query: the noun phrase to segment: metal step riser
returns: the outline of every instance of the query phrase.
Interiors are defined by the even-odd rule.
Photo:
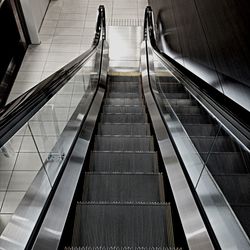
[[[98,127],[98,134],[101,135],[146,135],[150,135],[150,129],[149,124],[116,124],[100,124]]]
[[[143,105],[143,101],[141,99],[133,98],[107,98],[104,100],[104,104],[111,105]]]
[[[132,84],[124,83],[119,83],[117,84],[110,84],[107,89],[108,92],[112,92],[129,93],[141,93],[140,85],[138,84],[134,84],[130,83]]]
[[[115,92],[108,92],[107,95],[108,98],[139,98],[142,96],[138,93],[131,93]]]
[[[154,151],[154,146],[152,137],[126,137],[118,137],[120,136],[114,137],[102,137],[98,137],[98,135],[95,139],[94,148],[94,150],[101,151]]]
[[[136,205],[129,204],[125,205],[111,204],[86,204],[78,203],[76,209],[76,214],[73,234],[72,245],[77,247],[86,246],[93,246],[91,247],[101,246],[132,247],[132,248],[141,246],[146,247],[174,247],[173,231],[172,227],[171,210],[169,205]]]
[[[147,116],[144,114],[102,114],[101,117],[100,121],[103,123],[147,123],[148,121]]]
[[[162,176],[161,174],[96,174],[86,173],[84,179],[84,184],[82,201],[109,202],[164,202],[164,190]]]
[[[158,172],[158,161],[156,153],[123,153],[101,152],[92,152],[90,162],[90,171],[103,172],[142,172],[147,173],[154,172]]]
[[[103,113],[145,113],[145,106],[120,106],[104,105],[103,109]]]

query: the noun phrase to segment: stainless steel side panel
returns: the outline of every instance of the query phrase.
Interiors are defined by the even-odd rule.
[[[101,106],[106,87],[106,82],[108,67],[108,45],[106,41],[104,41],[102,65],[99,86],[93,102],[86,119],[84,123],[69,160],[67,164],[62,177],[46,215],[32,249],[57,249],[59,245],[65,225],[70,208],[76,189],[78,181],[83,170],[83,166],[90,142]]]

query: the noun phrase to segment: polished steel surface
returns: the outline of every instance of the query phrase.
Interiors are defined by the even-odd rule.
[[[88,114],[82,128],[79,136],[74,147],[59,184],[50,206],[47,212],[33,247],[33,249],[57,249],[60,242],[72,201],[85,159],[89,145],[100,109],[105,91],[109,57],[108,48],[108,43],[104,40],[102,64],[99,86],[96,94]]]
[[[172,190],[185,235],[188,245],[190,249],[214,249],[214,248],[207,230],[188,184],[177,156],[175,152],[163,120],[156,104],[150,88],[151,88],[155,96],[157,94],[157,90],[153,87],[155,84],[155,79],[151,76],[154,72],[153,62],[149,60],[149,65],[147,65],[147,61],[146,54],[147,54],[146,41],[143,41],[141,49],[141,65],[143,89],[146,102],[156,135],[162,157]]]

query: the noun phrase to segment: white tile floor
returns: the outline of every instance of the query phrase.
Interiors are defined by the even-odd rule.
[[[106,7],[106,16],[107,20],[124,19],[143,19],[144,11],[148,0],[58,0],[50,3],[49,7],[40,31],[41,44],[29,46],[20,70],[13,87],[8,101],[12,100],[50,75],[90,47],[94,35],[97,11],[99,5],[102,4]],[[13,213],[30,185],[42,164],[42,159],[44,160],[56,141],[58,135],[62,130],[82,96],[79,91],[84,92],[85,86],[79,80],[79,74],[71,81],[73,82],[63,88],[58,95],[54,98],[44,107],[42,111],[35,115],[29,125],[30,127],[25,126],[15,137],[11,139],[6,152],[0,150],[0,234]],[[135,49],[131,49],[133,37],[132,33],[136,35],[137,43],[141,38],[141,29],[125,27],[123,32],[118,32],[116,37],[109,37],[113,47],[111,51],[111,63],[114,66],[127,66],[130,58],[129,64],[138,68],[138,44]],[[118,43],[127,47],[122,52],[121,57],[117,57],[119,51],[121,51],[116,45]],[[37,150],[41,152],[39,157]],[[31,137],[31,130],[34,137]]]

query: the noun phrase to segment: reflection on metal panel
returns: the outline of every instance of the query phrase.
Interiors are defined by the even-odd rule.
[[[181,220],[187,242],[190,249],[214,249],[213,245],[197,206],[190,189],[183,172],[182,168],[175,152],[167,131],[152,94],[151,91],[148,78],[150,81],[151,87],[155,96],[160,95],[157,92],[154,71],[154,66],[152,58],[152,51],[149,55],[149,69],[147,69],[146,53],[151,51],[150,50],[146,51],[146,42],[143,41],[141,51],[141,62],[143,82],[143,88],[146,101],[153,125],[166,170],[173,193],[176,204]]]

